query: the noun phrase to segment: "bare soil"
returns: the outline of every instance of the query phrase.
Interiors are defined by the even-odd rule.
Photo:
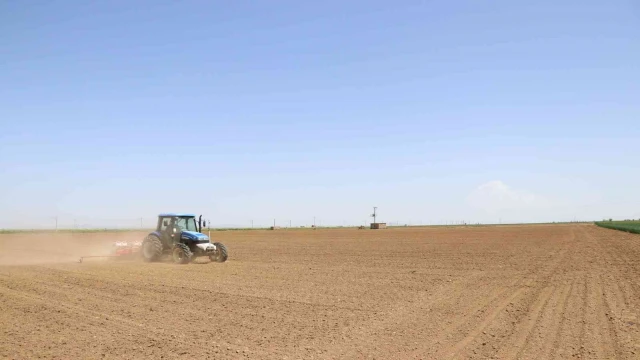
[[[586,225],[512,226],[439,228],[397,228],[382,230],[337,229],[215,232],[211,235],[228,246],[231,258],[224,264],[203,261],[188,265],[101,260],[76,262],[79,256],[107,253],[111,241],[144,236],[139,233],[52,234],[0,234],[0,358],[17,359],[53,358],[86,359],[194,358],[327,359],[348,358],[407,359],[640,359],[640,236]]]

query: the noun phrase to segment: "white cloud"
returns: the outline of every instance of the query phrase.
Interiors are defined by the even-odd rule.
[[[504,210],[520,210],[545,207],[549,205],[549,201],[543,197],[526,191],[514,189],[499,180],[493,180],[479,186],[467,197],[468,202],[472,207],[492,212]]]

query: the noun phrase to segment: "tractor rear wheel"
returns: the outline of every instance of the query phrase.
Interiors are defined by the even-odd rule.
[[[213,244],[215,245],[217,249],[215,254],[209,256],[210,260],[216,262],[224,262],[228,259],[228,254],[227,249],[224,244],[217,242]]]
[[[193,254],[186,244],[180,243],[176,244],[175,244],[172,255],[173,255],[173,259],[175,263],[184,264],[186,264],[190,262],[192,258]]]
[[[162,243],[161,243],[160,239],[155,236],[150,235],[145,238],[142,244],[141,249],[141,253],[144,260],[148,262],[156,261],[160,259],[162,255],[163,247]]]

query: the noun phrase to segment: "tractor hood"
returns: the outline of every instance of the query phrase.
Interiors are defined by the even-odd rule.
[[[209,242],[210,238],[206,235],[198,232],[192,231],[182,231],[181,235],[181,239],[202,242]]]

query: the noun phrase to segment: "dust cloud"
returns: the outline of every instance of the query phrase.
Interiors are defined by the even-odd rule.
[[[133,241],[143,239],[146,233],[138,232],[107,232],[83,233],[77,232],[49,232],[0,234],[0,265],[28,265],[54,263],[77,262],[81,256],[97,256],[110,255],[113,242],[118,241]]]

